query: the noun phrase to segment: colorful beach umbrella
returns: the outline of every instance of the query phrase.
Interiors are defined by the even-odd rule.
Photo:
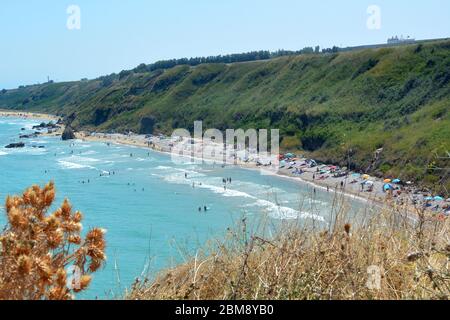
[[[385,184],[383,188],[385,191],[392,190],[393,190],[393,186],[389,184]]]
[[[386,183],[390,183],[393,181],[390,179],[385,179],[384,182]]]
[[[434,199],[436,201],[442,201],[445,199],[439,196],[435,196]]]

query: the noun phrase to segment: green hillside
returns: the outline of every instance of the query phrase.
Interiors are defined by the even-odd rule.
[[[441,189],[450,188],[448,169],[450,160],[443,159],[450,148],[450,40],[396,47],[323,54],[306,54],[259,61],[225,64],[201,64],[197,66],[180,65],[169,69],[150,70],[144,67],[88,81],[44,84],[0,92],[0,108],[50,112],[72,117],[74,127],[104,131],[133,131],[142,133],[171,132],[173,128],[193,128],[194,120],[204,120],[204,128],[280,128],[283,137],[282,145],[285,150],[300,150],[323,161],[346,165],[350,162],[351,167],[380,175],[391,175],[416,180]],[[384,148],[379,157],[375,157],[375,150]]]

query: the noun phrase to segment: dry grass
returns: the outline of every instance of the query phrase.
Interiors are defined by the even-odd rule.
[[[366,219],[357,226],[350,225],[342,212],[336,214],[333,224],[324,230],[312,226],[284,225],[273,237],[250,236],[244,219],[236,231],[230,231],[226,239],[199,252],[186,263],[171,270],[167,270],[152,280],[137,281],[127,298],[132,299],[299,299],[448,299],[450,295],[450,276],[449,269],[450,245],[449,220],[441,220],[418,210],[418,220],[413,221],[396,209],[382,209],[376,216]],[[380,272],[380,288],[376,287],[377,277],[370,276],[371,266],[376,266]]]
[[[105,249],[104,231],[96,228],[89,231],[83,240],[81,236],[82,222],[82,213],[73,211],[71,206],[67,200],[54,213],[46,214],[55,199],[55,189],[53,183],[49,183],[43,188],[35,186],[25,191],[22,196],[8,197],[5,206],[8,220],[8,224],[0,235],[0,300],[38,300],[42,299],[59,300],[68,300],[73,298],[73,294],[87,289],[91,281],[91,274],[101,268],[106,258]],[[67,270],[75,270],[74,274],[70,274]]]

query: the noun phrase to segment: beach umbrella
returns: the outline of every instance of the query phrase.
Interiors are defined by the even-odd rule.
[[[393,181],[390,179],[385,179],[384,181],[385,183],[389,183]]]
[[[366,174],[361,177],[366,180],[370,179],[370,176]]]
[[[392,190],[393,188],[394,187],[390,184],[385,184],[383,188],[385,191]]]
[[[439,196],[435,196],[434,199],[436,201],[442,201],[445,199]]]
[[[396,184],[402,183],[401,182],[401,180],[399,179],[394,179],[392,182]]]

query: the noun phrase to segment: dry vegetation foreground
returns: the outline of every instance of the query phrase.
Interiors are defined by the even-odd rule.
[[[449,270],[450,248],[449,220],[440,220],[419,211],[419,220],[412,222],[397,209],[380,211],[378,215],[367,220],[358,227],[351,227],[343,213],[336,214],[333,224],[326,230],[317,230],[313,227],[284,226],[276,235],[266,239],[256,236],[250,236],[244,219],[237,232],[230,231],[226,240],[212,245],[183,265],[162,273],[155,279],[136,282],[127,298],[132,299],[255,299],[263,300],[270,299],[448,299],[450,295],[450,274]]]
[[[350,219],[344,205],[332,212],[332,221],[327,228],[318,229],[312,224],[300,226],[296,223],[282,224],[275,235],[265,237],[266,232],[249,231],[245,218],[234,231],[230,230],[224,240],[213,242],[181,266],[163,272],[155,278],[136,282],[125,298],[132,299],[204,299],[208,300],[247,299],[449,299],[450,295],[450,224],[449,219],[440,219],[418,210],[416,220],[412,220],[400,209],[393,205],[388,209],[380,209],[378,214],[367,217],[354,226],[349,223]],[[74,298],[74,293],[85,290],[90,284],[92,274],[102,267],[106,258],[104,233],[102,229],[90,229],[82,239],[81,232],[82,213],[73,211],[67,199],[54,213],[48,213],[55,197],[55,186],[51,183],[43,188],[35,186],[25,191],[22,196],[8,197],[5,206],[8,224],[0,235],[0,299],[34,300],[49,299],[61,300]],[[77,267],[79,277],[75,277],[67,271],[71,267]]]

